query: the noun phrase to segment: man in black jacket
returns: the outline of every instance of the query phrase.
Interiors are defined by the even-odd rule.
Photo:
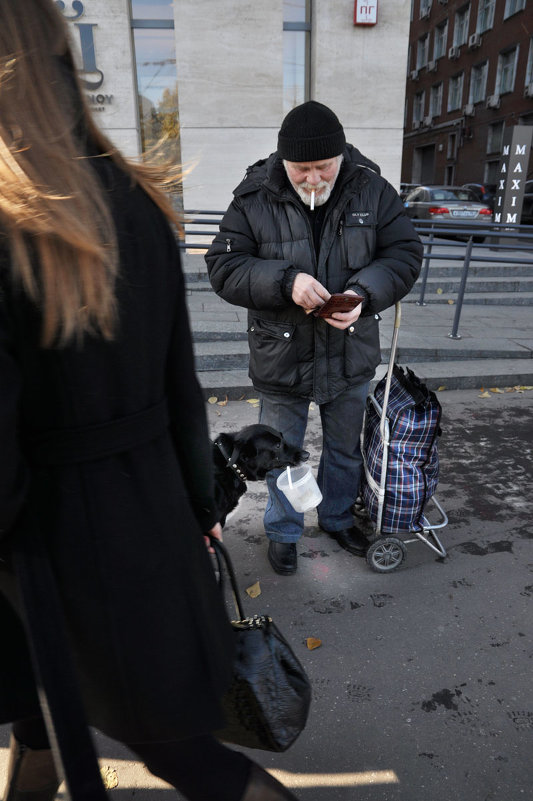
[[[303,446],[310,399],[319,405],[323,431],[323,446],[317,479],[324,498],[317,509],[319,526],[352,554],[364,556],[368,542],[353,522],[352,507],[358,493],[362,462],[359,443],[368,384],[380,360],[378,313],[401,299],[412,287],[420,270],[423,249],[395,190],[379,173],[379,168],[345,140],[343,126],[330,108],[311,100],[290,111],[280,127],[277,152],[250,167],[238,188],[205,259],[214,291],[229,302],[247,308],[251,379],[261,398],[260,421],[281,431],[288,441]],[[304,516],[293,509],[276,486],[277,470],[268,475],[269,499],[263,520],[269,541],[268,556],[273,569],[284,576],[295,572],[297,565],[296,543],[303,532]],[[354,309],[323,319],[310,313],[335,293],[359,294],[364,301]]]

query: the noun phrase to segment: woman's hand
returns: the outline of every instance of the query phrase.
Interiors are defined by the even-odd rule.
[[[214,525],[212,529],[210,529],[208,533],[221,542],[223,542],[222,527],[219,522]],[[214,550],[210,543],[209,537],[206,536],[204,537],[209,553],[214,553]]]

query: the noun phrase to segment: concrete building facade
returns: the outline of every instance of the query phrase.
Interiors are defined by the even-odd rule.
[[[58,5],[71,26],[87,94],[101,126],[128,155],[140,155],[165,134],[167,154],[188,168],[184,184],[185,209],[224,209],[230,201],[232,190],[242,177],[247,166],[275,150],[277,131],[284,116],[294,105],[313,98],[330,106],[344,123],[347,139],[380,165],[386,178],[398,188],[400,180],[410,0],[390,0],[379,4],[376,24],[355,25],[355,11],[376,10],[377,0],[362,3],[351,0],[272,0],[268,3],[248,0],[59,0]]]
[[[533,125],[533,0],[413,0],[411,13],[402,171],[402,182],[456,185],[471,183],[497,184],[503,142],[506,134],[514,125]]]

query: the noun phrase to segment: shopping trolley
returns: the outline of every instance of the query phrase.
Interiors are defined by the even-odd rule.
[[[403,415],[398,442],[394,440],[394,428],[399,418],[396,413],[392,421],[389,416],[390,408],[406,401],[400,386],[395,398],[391,399],[391,386],[397,387],[397,377],[404,372],[394,364],[401,320],[401,304],[397,302],[395,308],[394,326],[388,368],[385,377],[368,397],[361,437],[364,471],[362,491],[354,507],[355,516],[368,516],[373,524],[375,531],[366,555],[367,562],[372,569],[381,573],[391,572],[400,566],[406,557],[408,544],[421,542],[441,557],[446,557],[446,552],[436,532],[447,525],[449,519],[433,493],[438,479],[438,466],[437,437],[440,432],[438,419],[421,420],[421,443],[415,443],[412,453],[426,462],[414,467],[401,460],[408,451],[406,444],[409,438],[410,412]],[[403,498],[400,491],[405,474],[408,481],[410,470],[414,471],[425,495],[412,492],[413,487],[408,485]],[[408,369],[411,379],[417,382],[420,390],[440,411],[440,405],[433,394]],[[409,408],[415,410],[418,417],[431,414],[424,405],[413,400]],[[395,475],[393,483],[388,480],[389,456],[394,453],[395,469],[400,475]],[[427,477],[432,463],[434,489],[427,492],[430,481]],[[417,508],[408,509],[412,495]],[[399,510],[394,508],[396,503],[406,504]],[[379,388],[380,400],[375,396]],[[422,443],[422,434],[428,441]],[[370,446],[369,432],[373,435]],[[426,466],[428,473],[423,473]],[[429,521],[436,517],[436,522]]]

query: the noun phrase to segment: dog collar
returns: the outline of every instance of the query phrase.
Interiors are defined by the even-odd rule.
[[[230,456],[222,444],[219,440],[215,440],[215,444],[218,448],[223,456],[226,462],[226,466],[232,470],[240,479],[240,480],[245,482],[247,477],[243,471],[239,468],[237,463],[235,459],[235,450]]]

